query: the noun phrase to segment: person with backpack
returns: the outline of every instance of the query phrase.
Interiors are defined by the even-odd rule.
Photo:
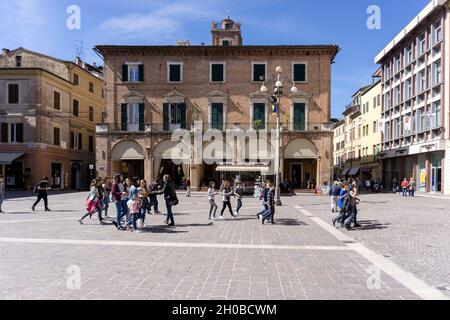
[[[127,201],[127,205],[130,213],[131,218],[127,223],[127,227],[132,226],[132,231],[136,233],[140,233],[142,231],[138,230],[137,223],[137,221],[141,215],[142,201],[139,196],[139,192],[137,188],[132,190],[130,199]]]
[[[164,195],[165,203],[166,203],[167,215],[166,224],[169,226],[175,226],[174,216],[173,215],[172,208],[173,206],[178,204],[178,199],[175,190],[175,188],[171,181],[170,175],[165,174],[163,178],[164,185],[161,191],[157,192],[157,194]]]
[[[347,211],[347,203],[348,197],[347,199],[348,193],[348,183],[344,182],[340,191],[338,198],[337,206],[339,211],[339,213],[336,217],[332,219],[333,226],[339,221],[342,228],[346,217]]]
[[[35,208],[38,203],[42,200],[44,201],[45,211],[47,212],[51,211],[48,207],[48,193],[51,189],[48,183],[48,177],[44,176],[42,180],[37,184],[34,187],[34,192],[37,193],[37,199],[35,203],[31,206],[32,211],[35,211]]]
[[[88,197],[86,201],[86,209],[87,213],[79,220],[77,221],[81,224],[83,224],[83,220],[87,217],[92,217],[92,215],[96,212],[98,213],[98,217],[99,221],[100,224],[104,224],[101,212],[102,212],[102,195],[99,189],[100,185],[102,184],[95,179],[91,182],[90,189],[90,191]]]
[[[357,186],[353,184],[350,188],[348,199],[348,214],[346,220],[345,218],[344,227],[348,230],[350,230],[351,225],[352,221],[354,223],[354,227],[358,227],[359,226],[356,221],[357,211],[357,204],[360,200],[357,197],[358,192],[357,191]]]

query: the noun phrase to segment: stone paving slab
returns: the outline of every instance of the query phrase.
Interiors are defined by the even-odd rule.
[[[29,211],[34,198],[17,198],[6,201],[4,208],[9,213],[0,215],[0,299],[299,299],[420,299],[397,280],[384,273],[380,272],[380,289],[368,286],[371,275],[368,271],[372,264],[346,244],[327,232],[314,220],[296,210],[299,205],[325,220],[331,217],[327,210],[328,197],[302,196],[283,198],[284,206],[277,209],[277,225],[262,225],[255,215],[259,202],[249,198],[244,199],[244,208],[240,220],[207,221],[208,206],[206,196],[196,195],[191,198],[180,197],[180,205],[175,208],[176,229],[162,226],[164,215],[147,216],[148,227],[140,234],[116,231],[113,226],[100,226],[95,217],[82,226],[76,221],[83,213],[85,193],[50,195],[50,206],[54,211],[50,213]],[[68,290],[67,285],[67,267],[78,266],[81,272],[81,290]],[[374,241],[400,241],[404,238],[386,237],[386,229],[366,230]],[[361,217],[379,207],[378,202],[386,199],[369,197],[361,207]],[[405,243],[389,243],[382,246],[402,249]],[[363,244],[373,248],[372,243],[362,239]],[[406,257],[401,256],[400,263],[405,266]],[[114,215],[116,209],[112,206],[109,215]],[[391,212],[398,212],[394,202]],[[389,221],[396,221],[392,216],[386,216]],[[400,230],[406,234],[409,229]]]

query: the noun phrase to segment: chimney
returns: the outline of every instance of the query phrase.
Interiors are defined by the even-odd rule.
[[[93,62],[93,65],[96,69],[97,67],[97,66],[96,62]]]
[[[78,66],[82,66],[82,61],[80,57],[78,55],[75,60],[75,64],[80,65]]]
[[[6,56],[10,51],[9,49],[5,48],[3,48],[2,51],[2,55]]]

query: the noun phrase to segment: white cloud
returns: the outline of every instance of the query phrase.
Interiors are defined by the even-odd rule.
[[[184,24],[197,19],[211,18],[215,17],[214,11],[208,9],[210,1],[197,1],[194,3],[185,4],[178,2],[174,2],[162,6],[146,14],[136,13],[131,13],[123,16],[110,18],[100,24],[96,31],[97,34],[100,34],[108,40],[113,39],[142,39],[156,41],[170,38],[183,32],[183,28]]]

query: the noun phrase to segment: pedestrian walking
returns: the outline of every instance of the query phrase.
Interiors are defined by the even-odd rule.
[[[104,191],[103,198],[103,206],[104,216],[107,217],[108,215],[109,204],[111,201],[111,197],[112,183],[110,178],[104,178],[102,182],[102,187]]]
[[[215,189],[215,182],[210,182],[208,191],[207,196],[208,194],[208,200],[210,204],[209,216],[209,220],[216,220],[216,214],[218,207],[215,201],[215,195],[219,194],[218,193]]]
[[[130,214],[130,218],[131,218],[127,223],[127,227],[132,226],[132,231],[136,233],[140,233],[142,231],[138,230],[137,223],[137,221],[141,215],[142,203],[142,202],[138,194],[139,193],[137,188],[133,189],[133,190],[129,200],[127,202],[127,206]]]
[[[333,226],[335,226],[336,222],[340,222],[342,228],[347,214],[347,209],[348,201],[346,201],[347,195],[348,197],[348,184],[344,182],[341,189],[338,197],[338,201],[337,205],[338,207],[339,213],[336,217],[332,219]]]
[[[158,209],[158,202],[157,195],[157,191],[159,191],[160,187],[156,179],[155,178],[151,184],[150,183],[149,190],[149,206],[148,211],[151,215],[151,212],[152,206],[156,215],[157,214],[161,213]]]
[[[4,176],[2,175],[0,175],[0,213],[4,213],[3,209],[2,211],[2,206],[4,201],[5,193],[5,189]]]
[[[167,211],[167,217],[166,221],[165,221],[168,226],[175,226],[174,215],[173,217],[172,207],[177,205],[178,204],[178,200],[173,183],[171,181],[171,177],[168,175],[164,175],[163,180],[164,184],[162,190],[156,193],[159,194],[164,195],[165,202]]]
[[[237,202],[235,216],[239,217],[240,215],[240,211],[242,207],[243,190],[241,182],[237,183],[236,187],[234,190],[234,194],[236,197]]]
[[[38,203],[42,200],[44,201],[45,211],[50,212],[48,211],[52,211],[48,208],[48,193],[51,189],[48,183],[48,177],[44,176],[40,182],[34,187],[34,192],[37,193],[37,198],[36,202],[32,205],[32,211],[35,211],[35,208]]]
[[[357,197],[357,189],[356,185],[353,185],[350,190],[349,195],[349,208],[348,206],[349,213],[344,223],[344,227],[348,230],[350,230],[351,224],[353,221],[355,227],[360,226],[354,221],[356,221],[357,211],[357,204],[360,200]]]
[[[111,192],[112,196],[112,200],[116,206],[116,220],[112,222],[118,230],[124,230],[121,224],[122,218],[128,214],[127,199],[127,192],[125,187],[121,179],[121,175],[114,176],[115,177]]]
[[[144,179],[140,181],[140,185],[137,190],[138,192],[138,196],[141,201],[141,207],[140,218],[139,216],[141,227],[146,227],[145,223],[145,219],[146,215],[149,205],[149,197],[148,199],[149,194],[146,179],[145,181]]]
[[[414,179],[412,178],[410,178],[409,184],[408,188],[409,186],[409,196],[411,197],[415,197],[415,191],[416,183]]]
[[[186,183],[186,197],[191,197],[191,179],[189,178],[187,178]]]
[[[407,179],[408,178],[404,178],[404,179],[401,184],[402,191],[402,195],[403,197],[407,197],[408,195],[408,191],[409,183]]]
[[[233,190],[231,190],[229,181],[225,180],[221,189],[222,195],[222,201],[223,205],[219,219],[224,219],[223,214],[227,207],[233,219],[236,217],[235,216],[232,210],[231,203],[231,196],[233,196]]]
[[[261,201],[261,210],[257,213],[257,217],[260,219],[262,214],[266,213],[269,208],[267,204],[268,200],[268,196],[269,188],[270,183],[268,181],[266,182],[261,184],[261,190],[259,198]]]
[[[83,224],[83,220],[87,217],[92,217],[92,215],[96,212],[98,213],[98,217],[99,221],[100,224],[104,224],[101,212],[102,212],[102,204],[101,206],[102,201],[101,194],[99,190],[99,186],[102,185],[95,179],[91,181],[90,190],[88,197],[86,201],[86,209],[87,213],[78,220],[80,224]]]
[[[336,181],[335,180],[332,186],[329,191],[329,194],[331,202],[331,209],[332,213],[338,212],[338,206],[339,194],[341,190],[341,188],[338,182]]]
[[[267,205],[269,209],[261,216],[262,224],[266,223],[264,222],[270,220],[272,225],[273,223],[274,225],[275,204],[275,189],[274,184],[270,182],[268,185],[268,198]]]

